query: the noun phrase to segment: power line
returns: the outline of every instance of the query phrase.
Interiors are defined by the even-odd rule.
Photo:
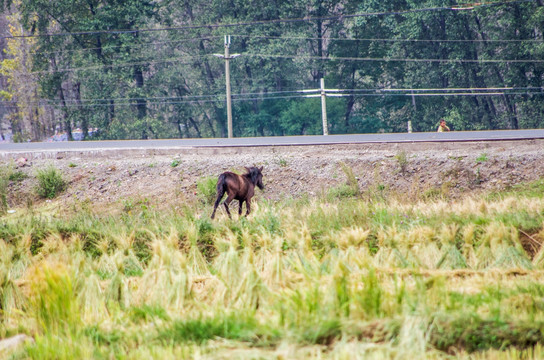
[[[436,93],[461,92],[470,92],[474,94],[487,92],[508,91],[535,90],[544,91],[544,87],[458,87],[456,88],[381,88],[359,89],[335,89],[333,90],[327,89],[327,92],[347,93],[350,95],[360,94],[361,92],[368,93],[383,93],[404,92],[411,96],[414,93],[428,93],[432,92]],[[223,94],[205,94],[200,95],[168,96],[146,97],[102,98],[64,99],[66,100],[54,99],[42,99],[38,102],[33,102],[33,104],[46,102],[51,104],[63,102],[70,103],[101,102],[119,101],[124,102],[130,101],[171,100],[194,99],[220,98],[226,96]],[[319,92],[321,89],[312,89],[310,90],[295,90],[273,91],[249,92],[232,94],[233,97],[237,97],[260,96],[260,98],[272,98],[271,95],[298,93],[304,93]],[[17,101],[0,101],[0,103],[17,103]],[[329,94],[326,96],[333,96]]]
[[[349,41],[372,42],[388,42],[393,43],[397,42],[418,43],[523,43],[543,43],[544,39],[414,39],[392,38],[347,38],[321,37],[310,37],[288,36],[283,37],[277,36],[263,36],[241,35],[231,35],[234,37],[242,37],[252,39],[281,40],[301,40],[306,41],[310,40],[317,41]],[[82,53],[100,50],[104,52],[113,49],[124,48],[128,49],[141,48],[149,46],[181,43],[190,41],[207,40],[218,38],[222,38],[222,36],[205,36],[207,37],[192,38],[180,40],[171,40],[147,42],[132,45],[128,44],[119,45],[65,50],[47,51],[40,51],[34,50],[29,53],[39,55],[63,54],[68,53]]]
[[[422,88],[412,89],[408,88],[402,89],[338,89],[337,93],[333,94],[327,93],[327,97],[359,97],[418,96],[422,97],[437,96],[480,96],[525,95],[544,95],[544,88],[540,87],[491,87],[489,88]],[[109,99],[96,99],[64,100],[70,104],[61,106],[71,108],[108,107],[112,105],[108,103],[88,104],[83,102],[98,101],[102,101],[121,100],[121,102],[116,102],[114,106],[132,106],[141,105],[140,101],[145,100],[147,106],[157,105],[185,104],[202,103],[223,102],[226,95],[218,94],[216,95],[192,95],[180,97],[125,98]],[[285,99],[319,97],[321,94],[308,94],[311,92],[317,92],[319,89],[313,90],[303,90],[281,91],[266,93],[247,93],[233,94],[233,101],[245,101]],[[26,105],[53,107],[61,105],[61,100],[55,99],[49,99],[36,102],[30,102]],[[1,101],[2,104],[12,104],[17,103],[16,101]],[[298,93],[291,95],[280,95],[278,94]],[[527,91],[529,90],[541,90],[539,91]],[[152,100],[162,100],[160,101],[150,101]],[[14,105],[4,105],[7,107]]]
[[[544,42],[544,39],[416,39],[394,38],[346,38],[324,37],[298,37],[280,36],[276,37],[270,36],[248,35],[231,35],[234,37],[255,38],[259,38],[273,40],[312,40],[321,41],[325,40],[336,41],[350,41],[373,42],[432,42],[455,43],[465,43],[469,42],[482,43],[490,43],[497,42],[495,43],[522,42],[535,42],[537,43]]]
[[[209,36],[193,38],[186,38],[178,40],[169,40],[148,42],[144,42],[136,44],[126,44],[111,46],[94,47],[88,48],[71,49],[51,51],[40,51],[34,50],[29,52],[32,54],[41,54],[39,55],[57,54],[79,52],[94,51],[99,50],[103,51],[107,51],[112,49],[125,48],[131,48],[157,45],[175,43],[180,43],[192,41],[209,40],[215,38],[222,38],[222,36],[217,36],[211,35]]]
[[[65,99],[64,102],[88,102],[99,101],[104,102],[115,101],[156,100],[165,100],[188,99],[203,99],[213,97],[223,97],[226,95],[222,94],[200,95],[169,96],[155,97],[145,97],[117,98],[113,98],[77,99]],[[269,94],[278,94],[295,93],[299,93],[301,90],[287,90],[283,91],[276,91],[256,92],[248,93],[232,94],[232,96],[247,96],[262,95],[266,96]],[[62,100],[56,99],[42,99],[43,101],[52,102],[59,102]]]
[[[76,71],[95,70],[107,68],[123,67],[128,66],[149,65],[167,63],[174,63],[178,65],[191,65],[191,63],[181,63],[177,61],[184,59],[200,58],[203,56],[184,56],[182,57],[167,58],[156,60],[149,60],[137,62],[133,62],[116,64],[115,63],[106,65],[96,65],[84,67],[72,68],[65,68],[50,70],[36,71],[28,73],[28,75],[39,74],[50,74],[60,72],[71,72]]]
[[[247,57],[276,58],[287,59],[299,59],[329,61],[351,61],[374,62],[389,62],[442,63],[477,63],[481,64],[490,63],[544,63],[544,59],[437,59],[425,58],[421,59],[407,58],[393,58],[386,57],[382,58],[362,57],[341,57],[331,56],[323,57],[308,55],[288,55],[266,54],[254,54],[244,53],[240,55]],[[22,75],[51,74],[61,72],[68,72],[94,70],[109,68],[143,65],[149,65],[167,63],[174,63],[178,65],[191,65],[191,63],[180,63],[177,61],[206,57],[212,57],[209,53],[208,55],[197,55],[193,56],[185,55],[180,57],[176,57],[125,63],[102,65],[95,65],[83,67],[66,68],[54,69],[30,72]]]
[[[278,40],[301,40],[306,41],[310,40],[315,41],[327,41],[372,42],[406,42],[417,43],[417,42],[426,43],[514,43],[524,42],[529,43],[539,43],[544,42],[544,39],[418,39],[396,38],[347,38],[325,37],[308,37],[286,36],[271,36],[249,35],[232,35],[232,37],[255,39]],[[188,38],[177,40],[170,40],[146,42],[135,44],[125,44],[113,46],[94,47],[86,48],[49,51],[41,51],[35,50],[29,52],[32,54],[46,55],[53,54],[76,53],[100,50],[105,51],[121,48],[134,48],[158,45],[182,43],[192,41],[208,40],[213,39],[222,38],[222,36],[217,36],[212,35],[204,37]]]
[[[473,10],[478,8],[491,7],[523,3],[535,2],[537,0],[514,0],[510,1],[498,1],[475,3],[470,6],[452,7],[433,7],[414,9],[392,11],[372,12],[352,14],[334,15],[319,17],[310,17],[249,21],[250,22],[227,23],[204,24],[173,27],[153,28],[131,29],[103,30],[66,32],[39,34],[19,35],[2,37],[1,39],[18,39],[40,37],[67,36],[95,35],[100,34],[112,34],[133,33],[150,32],[171,31],[188,30],[206,28],[212,29],[221,28],[228,28],[244,26],[261,25],[284,23],[306,22],[317,21],[337,20],[341,21],[345,19],[364,17],[399,15],[403,15],[421,12],[444,11],[451,11],[455,12],[467,10]]]
[[[334,56],[330,57],[326,57],[299,55],[286,55],[264,54],[243,54],[241,55],[252,57],[276,58],[297,59],[322,60],[333,61],[369,61],[392,62],[408,62],[451,63],[544,63],[544,59],[528,59],[524,60],[520,59],[431,59],[429,58],[425,59],[403,58],[389,58],[353,57],[338,57]]]
[[[324,37],[302,37],[276,36],[242,35],[231,35],[235,37],[254,39],[279,40],[323,41],[378,42],[389,42],[393,43],[397,42],[420,43],[522,43],[543,43],[544,39],[417,39],[395,38],[346,38]],[[148,46],[182,43],[192,41],[208,40],[212,39],[221,38],[223,37],[211,35],[206,37],[189,38],[178,40],[170,40],[146,42],[135,44],[126,44],[111,46],[96,47],[50,51],[44,51],[32,50],[29,54],[40,55],[45,55],[71,53],[82,53],[100,50],[104,52],[114,49],[123,48],[133,49]]]
[[[377,91],[390,92],[427,92],[431,91],[435,92],[442,91],[446,92],[455,91],[491,91],[520,90],[539,90],[544,91],[544,87],[465,87],[463,88],[459,87],[457,88],[395,88],[388,88],[376,89]],[[344,89],[343,91],[354,92],[359,91],[362,89]]]
[[[537,92],[533,93],[529,92],[514,92],[510,93],[500,92],[494,92],[492,93],[432,93],[410,94],[383,94],[365,94],[357,93],[349,94],[327,95],[327,97],[347,97],[351,96],[356,97],[390,97],[394,96],[399,97],[409,97],[413,96],[426,97],[436,97],[441,96],[445,97],[492,96],[521,95],[529,95],[533,96],[544,95],[544,92]],[[224,102],[224,99],[217,99],[215,100],[197,100],[175,101],[169,101],[149,102],[145,104],[149,108],[160,105],[198,104]],[[312,97],[318,98],[320,95],[298,95],[284,96],[244,98],[232,99],[233,102],[252,101],[263,101],[267,100],[313,98]],[[86,108],[109,107],[109,104],[83,104],[81,105],[66,105],[67,108],[74,107]],[[136,106],[141,105],[141,103],[135,102],[130,102],[128,103],[116,103],[115,106]],[[30,107],[41,107],[54,108],[56,105],[48,104],[31,104]],[[18,108],[16,105],[5,105],[4,108]]]
[[[403,94],[388,93],[364,94],[359,93],[335,94],[327,94],[326,97],[347,97],[351,96],[356,97],[380,97],[397,96],[410,97],[414,95],[419,96],[482,96],[525,95],[544,95],[544,92],[514,92],[510,93],[504,92],[482,93],[458,92],[460,93],[429,93],[411,94],[407,93]],[[256,98],[233,99],[233,101],[249,101],[262,100],[294,98],[317,98],[321,96],[320,94],[311,94],[313,95],[286,96],[276,97]]]

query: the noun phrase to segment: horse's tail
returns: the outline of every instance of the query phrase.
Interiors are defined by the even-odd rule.
[[[217,194],[217,198],[214,206],[217,207],[223,196],[227,188],[226,180],[226,176],[225,174],[221,174],[218,179],[217,185],[216,186]]]
[[[212,220],[214,218],[216,210],[227,188],[226,180],[226,176],[225,174],[221,174],[218,179],[218,181],[216,187],[217,193],[217,197],[214,205],[214,209],[211,216]]]

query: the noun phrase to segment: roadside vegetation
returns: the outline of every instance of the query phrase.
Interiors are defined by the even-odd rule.
[[[36,174],[37,184],[36,188],[36,192],[39,196],[43,198],[52,199],[56,197],[60,192],[64,191],[67,185],[67,182],[64,178],[62,172],[53,166],[48,167],[43,169],[39,169]]]
[[[214,222],[210,220],[211,206],[203,201],[168,210],[157,210],[150,201],[127,201],[107,213],[84,201],[60,208],[32,206],[0,219],[0,339],[22,333],[34,337],[34,341],[1,356],[10,359],[135,358],[188,359],[203,357],[226,358],[295,358],[334,359],[433,358],[519,359],[544,357],[544,189],[541,181],[529,184],[522,189],[452,200],[441,197],[423,197],[418,201],[407,201],[388,194],[385,187],[362,193],[350,179],[343,189],[333,190],[319,198],[287,199],[275,202],[260,198],[250,217],[230,220],[222,211]],[[210,187],[204,184],[199,190],[204,200]]]

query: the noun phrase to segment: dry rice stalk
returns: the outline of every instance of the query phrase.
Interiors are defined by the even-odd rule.
[[[428,269],[434,269],[436,265],[441,259],[442,255],[440,250],[435,242],[431,242],[426,244],[419,244],[413,247],[412,250],[415,256],[419,259],[419,263],[423,266]]]
[[[370,229],[364,229],[360,227],[353,227],[342,231],[338,234],[335,235],[337,245],[339,249],[344,250],[350,247],[360,247],[365,241],[370,233]]]
[[[533,268],[532,264],[528,258],[527,258],[526,254],[522,252],[517,248],[513,246],[503,246],[500,251],[497,251],[498,254],[495,262],[490,267],[497,268],[512,268],[519,269],[517,268],[525,269],[529,269],[529,270]]]
[[[467,267],[466,261],[461,253],[454,244],[443,246],[442,251],[443,256],[436,265],[436,268],[441,269],[463,269]]]
[[[438,236],[439,241],[441,242],[442,246],[446,246],[455,243],[455,239],[457,234],[459,230],[459,226],[456,224],[444,224],[440,229]]]
[[[486,269],[491,266],[494,262],[495,260],[495,256],[489,245],[482,245],[477,249],[476,254],[478,261],[476,267],[478,269]]]

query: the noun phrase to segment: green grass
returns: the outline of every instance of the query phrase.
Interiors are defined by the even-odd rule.
[[[8,209],[8,195],[10,183],[16,183],[24,181],[29,176],[21,170],[16,170],[13,164],[6,165],[0,166],[0,215],[5,214]]]
[[[276,358],[288,348],[294,358],[332,358],[357,351],[371,358],[447,358],[451,356],[494,358],[508,354],[512,358],[540,357],[543,353],[544,295],[544,262],[540,251],[527,253],[521,230],[538,241],[544,241],[544,199],[540,196],[507,192],[494,196],[487,195],[456,200],[430,199],[415,203],[388,198],[381,201],[363,196],[289,199],[278,201],[258,200],[250,217],[238,220],[223,219],[209,220],[211,206],[200,201],[172,210],[158,210],[152,199],[129,200],[107,213],[80,202],[57,210],[35,208],[17,212],[0,222],[0,336],[22,332],[34,336],[37,341],[12,352],[12,358],[136,358],[156,356],[163,358],[191,358],[204,353],[212,357]]]
[[[487,153],[481,153],[476,159],[476,163],[480,164],[488,161],[489,159]]]
[[[406,172],[408,164],[408,157],[405,151],[399,151],[395,156],[395,158],[397,162],[398,167],[398,171],[402,174],[404,174]]]
[[[345,184],[343,184],[336,187],[331,188],[328,193],[329,197],[333,199],[336,198],[340,199],[344,198],[348,198],[357,196],[359,194],[359,190],[356,188],[352,186]]]
[[[540,323],[518,321],[514,322],[509,322],[497,319],[483,319],[478,316],[462,316],[454,318],[444,316],[434,319],[429,341],[436,349],[446,352],[452,352],[452,349],[459,348],[463,349],[470,353],[490,349],[504,349],[510,347],[522,348],[523,349],[530,348],[544,341],[544,336],[542,331],[544,324]]]
[[[23,171],[17,170],[12,172],[8,175],[8,180],[14,182],[20,182],[28,178],[29,176],[25,173]]]
[[[8,209],[8,202],[7,200],[8,192],[9,178],[0,173],[0,215],[1,215],[5,214]]]
[[[145,304],[141,306],[134,306],[131,310],[131,316],[132,320],[136,322],[147,321],[152,321],[156,319],[165,320],[169,322],[170,318],[166,311],[163,307],[159,306],[154,306]]]
[[[540,179],[533,182],[513,185],[513,186],[505,191],[499,192],[492,192],[486,197],[491,201],[495,201],[507,197],[511,196],[516,197],[539,198],[544,197],[544,179]]]
[[[267,336],[259,332],[259,325],[254,318],[248,315],[240,314],[230,314],[228,315],[220,315],[215,317],[205,318],[201,317],[196,319],[180,320],[174,321],[169,328],[159,331],[157,339],[163,342],[169,343],[190,342],[201,344],[213,339],[226,339],[251,342]]]
[[[52,166],[43,169],[39,169],[36,173],[36,178],[38,182],[36,188],[36,192],[40,197],[48,199],[52,199],[56,197],[59,193],[65,190],[67,186],[67,182],[64,178],[62,173],[56,168]]]
[[[216,188],[217,182],[217,178],[212,176],[208,176],[210,177],[205,177],[197,181],[197,194],[204,203],[209,205],[214,203],[217,193]]]

